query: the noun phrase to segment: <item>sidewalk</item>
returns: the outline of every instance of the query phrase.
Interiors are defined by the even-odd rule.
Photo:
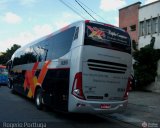
[[[120,114],[115,114],[109,115],[113,118],[115,118],[122,121],[134,124],[134,125],[139,126],[141,127],[143,122],[145,122],[149,125],[148,128],[153,128],[151,127],[158,128],[160,127],[160,93],[148,92],[133,91],[129,93],[128,107],[126,111],[124,113]]]

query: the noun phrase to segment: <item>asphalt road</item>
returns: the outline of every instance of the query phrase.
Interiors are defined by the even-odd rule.
[[[136,126],[126,123],[116,120],[106,117],[100,117],[95,115],[85,114],[68,114],[55,112],[51,110],[46,109],[42,111],[36,109],[36,108],[33,101],[26,98],[17,94],[12,94],[11,90],[4,86],[0,87],[0,128],[19,128],[23,127],[30,128],[34,127],[35,128],[51,128],[49,127],[56,128],[136,128]]]

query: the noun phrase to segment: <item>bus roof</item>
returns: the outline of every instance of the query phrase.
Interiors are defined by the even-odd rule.
[[[38,42],[40,42],[47,39],[48,38],[61,32],[67,29],[68,28],[69,28],[78,23],[83,23],[81,22],[85,23],[89,23],[102,24],[102,25],[112,27],[120,30],[126,32],[124,30],[118,27],[114,26],[113,25],[100,22],[96,21],[88,20],[80,20],[75,22],[74,22],[64,27],[62,27],[62,28],[47,35],[37,39],[27,44],[15,51],[15,52],[12,56],[14,59],[14,54],[20,51],[23,51],[24,48],[28,47],[37,43]]]

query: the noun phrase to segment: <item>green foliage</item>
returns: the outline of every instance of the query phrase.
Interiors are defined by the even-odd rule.
[[[137,49],[137,44],[135,40],[132,40],[132,47],[135,52]]]
[[[12,58],[11,57],[15,51],[19,48],[20,48],[20,45],[14,44],[11,48],[6,50],[6,52],[3,52],[1,56],[0,57],[0,64],[1,64],[5,65],[7,62],[8,61]]]
[[[136,50],[133,54],[134,59],[136,60],[135,64],[133,65],[136,79],[138,80],[138,85],[142,87],[145,86],[149,85],[150,84],[155,81],[155,78],[157,74],[157,65],[158,61],[160,58],[160,49],[154,49],[154,41],[156,41],[152,39],[150,44],[147,45],[139,50]]]

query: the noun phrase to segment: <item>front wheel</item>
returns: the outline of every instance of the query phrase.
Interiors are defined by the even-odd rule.
[[[38,89],[36,92],[35,99],[35,104],[37,108],[37,109],[42,110],[43,106],[43,104],[42,99],[43,101],[42,96],[42,89]]]

